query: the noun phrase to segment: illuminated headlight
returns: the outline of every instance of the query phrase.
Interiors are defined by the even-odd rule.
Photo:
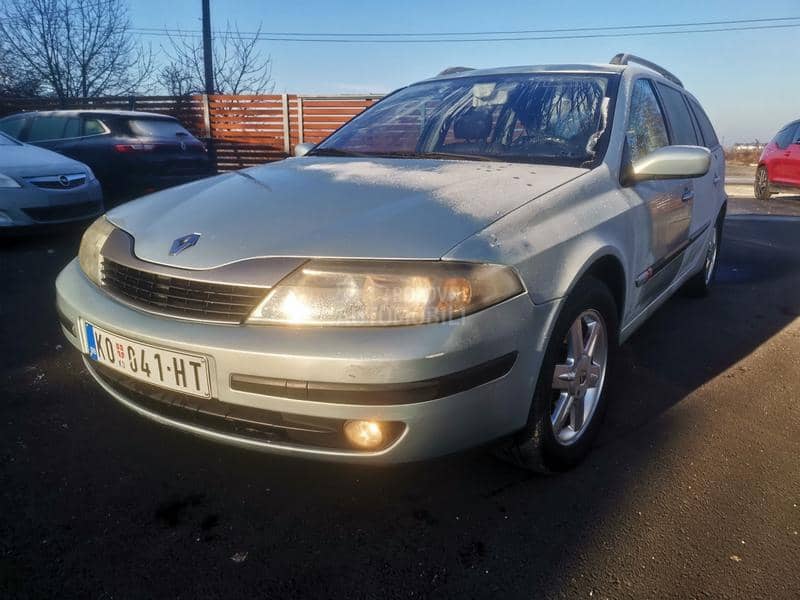
[[[17,181],[10,177],[1,173],[0,174],[0,189],[20,188],[21,186]]]
[[[511,268],[495,265],[441,261],[432,262],[414,261],[362,261],[318,260],[307,263],[278,284],[256,308],[248,319],[249,323],[345,326],[383,326],[419,324],[449,320],[476,312],[521,293],[524,289],[516,273]]]
[[[79,263],[81,268],[87,277],[97,285],[101,285],[101,251],[103,246],[110,235],[116,228],[103,216],[96,220],[84,233],[81,242],[79,253]]]

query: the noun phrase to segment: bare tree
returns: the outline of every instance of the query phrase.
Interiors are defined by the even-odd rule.
[[[39,78],[32,72],[16,63],[5,45],[0,42],[0,96],[13,97],[35,97],[39,95],[41,88],[41,84]]]
[[[63,105],[72,100],[103,95],[119,95],[135,93],[147,81],[153,69],[152,52],[136,42],[131,32],[127,5],[124,0],[4,0],[0,5],[0,43],[6,48],[9,59],[34,74],[40,79],[45,90],[57,96]]]
[[[195,93],[199,93],[201,89],[197,85],[196,79],[193,73],[179,64],[172,62],[161,68],[157,75],[157,82],[169,95],[178,97],[187,96]]]
[[[274,88],[271,57],[262,53],[258,46],[261,29],[261,24],[255,33],[241,34],[237,26],[226,25],[226,29],[215,34],[213,40],[213,56],[214,86],[217,93],[232,94],[241,94],[246,93],[257,94],[271,92]],[[170,47],[164,50],[171,60],[159,73],[159,81],[172,95],[180,95],[179,90],[188,90],[195,92],[203,90],[204,73],[202,40],[194,35],[179,31],[170,36]]]

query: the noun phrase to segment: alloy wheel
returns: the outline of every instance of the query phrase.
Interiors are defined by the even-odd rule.
[[[552,383],[553,401],[550,418],[554,438],[561,444],[568,445],[575,443],[586,430],[600,401],[608,361],[609,349],[608,335],[604,319],[598,311],[591,309],[585,311],[574,321],[567,334],[564,343],[563,362],[556,364]]]
[[[769,180],[767,171],[764,167],[758,168],[757,177],[757,187],[758,195],[757,193],[759,199],[768,199],[769,195]]]

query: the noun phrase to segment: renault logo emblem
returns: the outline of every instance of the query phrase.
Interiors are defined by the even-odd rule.
[[[191,233],[193,234],[188,234],[176,239],[172,244],[169,254],[172,256],[176,255],[187,249],[196,245],[201,235],[198,233]]]

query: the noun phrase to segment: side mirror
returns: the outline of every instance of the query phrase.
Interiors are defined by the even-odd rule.
[[[711,152],[706,148],[695,146],[684,146],[675,145],[660,148],[634,162],[630,167],[624,178],[626,185],[644,181],[666,179],[680,179],[701,177],[708,173],[711,163]]]
[[[312,143],[300,143],[294,146],[294,157],[300,157],[304,156],[313,149],[317,145]]]

